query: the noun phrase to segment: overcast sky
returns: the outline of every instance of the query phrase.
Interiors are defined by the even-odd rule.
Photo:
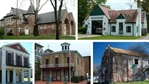
[[[44,46],[43,50],[44,50],[48,49],[48,47],[49,45],[49,49],[50,49],[54,51],[61,51],[62,49],[61,44],[65,42],[66,42],[70,44],[70,50],[76,50],[83,56],[91,56],[91,45],[90,47],[91,42],[79,41],[75,42],[77,41],[63,41],[59,42],[60,41],[56,42],[36,42],[42,45],[43,46]]]
[[[16,8],[16,4],[17,0],[0,0],[0,19],[4,17],[8,12],[9,14],[11,7],[12,7]],[[77,18],[77,0],[74,1],[76,2],[72,3],[71,0],[65,0],[63,1],[67,1],[67,6],[68,12],[73,12],[73,13],[75,20],[76,21],[77,21],[76,16]],[[18,8],[22,9],[27,10],[30,4],[30,0],[18,0]],[[43,7],[39,13],[43,13],[46,12],[53,11],[53,8],[50,2],[50,0],[49,0],[47,4],[43,6]],[[41,0],[41,4],[42,4],[47,0]],[[64,7],[63,8],[64,10]]]

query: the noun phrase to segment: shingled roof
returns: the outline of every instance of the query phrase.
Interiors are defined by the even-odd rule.
[[[149,58],[149,56],[144,55],[140,54],[127,50],[116,48],[110,47],[110,49],[111,49],[116,53],[128,55],[133,56],[141,57],[145,57]]]
[[[31,4],[25,14],[34,14],[33,6]]]
[[[104,7],[100,5],[98,5],[99,7],[110,21],[111,22],[116,22],[116,21],[120,14],[122,14],[125,18],[127,23],[128,22],[136,22],[138,13],[137,10],[138,9],[130,10],[114,10]],[[142,11],[141,20],[143,23],[144,19],[146,12],[144,11]],[[87,20],[89,16],[87,15],[83,22],[84,24],[85,20]]]
[[[5,17],[14,16],[16,16],[16,10],[19,16],[19,14],[23,14],[27,11],[21,9],[17,9],[12,7],[10,12],[8,14],[7,13]]]
[[[38,15],[38,24],[49,23],[55,22],[55,20],[54,11],[50,12],[44,13]],[[60,20],[61,22],[64,15],[67,10],[66,9],[62,9],[64,10],[61,10],[61,16]]]

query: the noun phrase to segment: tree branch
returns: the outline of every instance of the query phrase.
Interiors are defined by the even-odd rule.
[[[55,7],[52,0],[50,0],[51,3],[54,9],[55,9]]]
[[[44,5],[48,2],[48,0],[39,8],[38,13]]]

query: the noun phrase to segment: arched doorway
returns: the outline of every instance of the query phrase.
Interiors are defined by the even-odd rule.
[[[64,35],[69,35],[70,29],[69,22],[67,18],[65,19],[64,28]]]

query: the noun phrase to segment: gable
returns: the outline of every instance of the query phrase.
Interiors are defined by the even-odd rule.
[[[125,19],[124,15],[122,14],[121,14],[116,18],[119,19]]]
[[[6,46],[14,49],[25,53],[29,54],[25,49],[20,43],[18,43],[14,44],[6,45]]]
[[[91,11],[90,16],[101,15],[106,15],[104,13],[98,5],[96,5],[96,6],[92,12]]]

